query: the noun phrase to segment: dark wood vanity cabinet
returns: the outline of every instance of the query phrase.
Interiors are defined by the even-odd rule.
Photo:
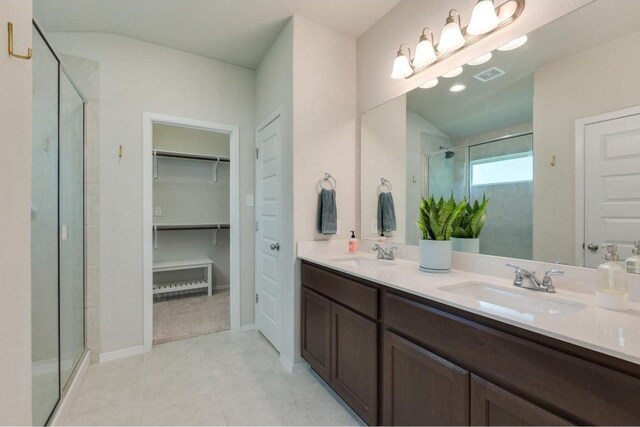
[[[423,348],[388,331],[384,331],[383,381],[383,425],[469,425],[469,372],[430,352]]]
[[[369,425],[376,425],[378,420],[378,355],[377,290],[342,277],[332,277],[323,271],[311,266],[303,266],[302,311],[301,327],[302,331],[302,356],[325,382]]]
[[[302,266],[302,354],[312,367],[367,424],[402,425],[640,425],[640,366],[628,362],[446,305],[358,279],[304,262]]]

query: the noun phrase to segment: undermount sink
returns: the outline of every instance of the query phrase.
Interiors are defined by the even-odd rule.
[[[393,261],[387,260],[383,260],[374,258],[362,257],[346,257],[342,258],[332,260],[332,261],[346,266],[364,269],[370,269],[382,267],[386,267],[396,265]]]
[[[588,307],[584,304],[550,296],[537,291],[531,291],[520,289],[511,289],[486,283],[474,281],[440,287],[441,290],[466,297],[472,298],[478,302],[483,309],[499,314],[531,320],[536,316],[547,315],[564,315],[577,312]]]

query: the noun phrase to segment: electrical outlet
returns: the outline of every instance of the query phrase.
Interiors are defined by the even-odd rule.
[[[155,216],[162,216],[162,208],[160,206],[156,206],[158,207],[155,207]]]
[[[377,220],[378,219],[371,219],[371,226],[370,231],[371,233],[376,234],[378,233]]]

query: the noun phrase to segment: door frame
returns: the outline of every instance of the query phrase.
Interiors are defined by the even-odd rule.
[[[238,163],[240,159],[239,134],[239,126],[218,123],[151,112],[143,112],[142,118],[143,144],[142,150],[143,194],[142,208],[143,218],[143,347],[145,352],[150,351],[153,345],[153,235],[152,231],[153,221],[153,179],[152,175],[153,163],[152,155],[153,145],[153,124],[159,124],[190,128],[229,134],[230,138],[230,309],[230,327],[232,332],[240,331],[240,235],[239,231],[240,193],[239,187],[240,179],[240,168]]]
[[[578,119],[575,121],[575,133],[576,137],[575,144],[575,186],[576,190],[575,195],[575,241],[574,243],[576,264],[585,267],[585,254],[583,246],[585,239],[586,232],[585,227],[585,214],[584,216],[586,198],[585,193],[585,138],[586,134],[585,130],[588,125],[614,120],[636,115],[640,115],[640,105],[601,114]]]
[[[255,143],[255,150],[259,149],[258,133],[270,124],[279,118],[284,121],[283,107],[279,107],[274,111],[267,115],[265,119],[261,121],[255,129],[254,139]],[[258,230],[254,229],[255,236],[254,253],[254,293],[257,297],[260,289],[259,273],[258,266],[260,250],[257,240]],[[281,145],[280,149],[281,169],[281,194],[283,198],[285,193],[284,166],[284,146],[285,142],[284,133],[284,124],[281,122]],[[259,200],[258,193],[258,182],[261,169],[256,155],[255,164],[255,182],[254,182],[256,206],[255,207],[255,226],[258,227],[258,216],[257,201]],[[284,310],[282,302],[282,294],[281,292],[279,309],[281,318],[280,331],[280,337],[279,348],[274,347],[281,355],[284,335]],[[285,277],[283,257],[286,252],[284,249],[287,244],[281,236],[280,266],[282,283],[284,283]],[[259,332],[258,321],[259,310],[257,303],[254,303],[254,311],[255,327]],[[284,209],[284,205],[283,200],[280,201],[281,221],[281,233],[284,233],[283,221]]]

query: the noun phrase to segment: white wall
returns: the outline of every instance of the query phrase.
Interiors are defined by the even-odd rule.
[[[294,19],[293,66],[293,153],[294,241],[299,241],[328,239],[316,231],[317,200],[317,184],[325,172],[331,173],[337,181],[338,234],[330,238],[346,238],[349,230],[356,230],[356,120],[357,116],[356,95],[356,39],[295,15]],[[296,269],[293,293],[286,293],[285,306],[289,311],[284,319],[291,319],[291,328],[285,329],[286,341],[282,353],[295,362],[300,361],[300,299],[299,262]],[[285,325],[289,326],[289,322],[285,320]]]
[[[317,183],[325,171],[335,175],[338,183],[337,196],[338,215],[342,236],[355,227],[356,190],[355,186],[356,142],[355,40],[295,15],[285,27],[257,69],[257,122],[261,122],[277,109],[281,108],[283,117],[283,149],[284,169],[283,184],[285,193],[283,221],[285,226],[282,245],[283,267],[283,339],[280,358],[289,365],[301,362],[299,336],[299,298],[299,270],[295,258],[295,242],[303,240],[327,239],[316,233]]]
[[[407,198],[406,189],[407,161],[407,121],[406,96],[401,96],[361,116],[361,225],[361,234],[363,238],[375,238],[380,233],[371,231],[372,221],[377,220],[377,206],[378,202],[377,191],[382,176],[392,183],[397,226],[397,230],[390,233],[394,241],[403,242],[406,228],[406,202]]]
[[[408,43],[413,51],[423,28],[427,26],[434,30],[437,40],[450,8],[456,8],[462,15],[462,26],[468,24],[472,9],[476,2],[469,0],[424,0],[401,2],[357,40],[357,57],[358,111],[364,112],[412,89],[425,82],[434,78],[455,67],[462,65],[486,52],[492,50],[521,35],[529,32],[593,0],[527,0],[524,12],[514,23],[413,78],[400,80],[393,80],[389,77],[393,60],[400,44]]]
[[[0,156],[3,160],[3,165],[0,169],[0,209],[2,216],[0,231],[4,242],[0,247],[0,322],[3,326],[0,330],[0,425],[31,425],[31,311],[30,230],[31,159],[32,113],[32,62],[11,57],[7,53],[7,30],[0,32],[0,45],[5,47],[0,52],[0,73],[5,84],[0,85],[0,127],[2,131],[0,142]],[[26,49],[32,46],[32,2],[25,0],[4,0],[0,9],[0,22],[6,29],[6,22],[11,21],[14,25],[14,46],[17,53],[26,53]]]
[[[100,314],[102,329],[102,353],[142,345],[142,113],[146,111],[240,126],[240,166],[241,170],[240,197],[254,192],[254,137],[255,71],[113,34],[95,33],[51,33],[50,39],[54,47],[60,52],[94,60],[100,62],[100,207]],[[241,296],[241,324],[252,324],[254,316],[253,293],[253,220],[253,208],[240,205]],[[124,147],[124,158],[118,159],[118,147],[121,143]]]
[[[575,120],[625,108],[640,105],[640,84],[637,79],[640,66],[640,33],[635,33],[543,67],[535,71],[534,102],[534,174],[536,181],[534,188],[534,230],[533,253],[534,259],[552,262],[557,260],[571,264],[575,263]],[[550,158],[556,154],[556,166],[550,166]]]

